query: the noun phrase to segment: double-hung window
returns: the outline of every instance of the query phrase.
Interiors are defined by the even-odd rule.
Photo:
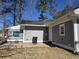
[[[66,25],[62,24],[60,25],[59,26],[59,35],[61,36],[65,36],[65,26]]]

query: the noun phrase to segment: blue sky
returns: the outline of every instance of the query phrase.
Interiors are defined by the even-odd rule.
[[[39,19],[38,18],[40,14],[40,12],[35,8],[36,6],[36,1],[38,0],[33,0],[33,3],[32,8],[34,9],[30,10],[30,8],[29,3],[27,3],[31,1],[29,0],[25,0],[25,6],[24,10],[25,8],[23,18],[25,20],[30,20],[30,19],[31,18],[31,20],[35,20],[35,21]],[[58,11],[64,10],[62,9],[69,3],[68,0],[56,0],[57,7],[56,5],[57,12]],[[47,12],[45,13],[49,20],[54,18],[51,18],[54,16],[49,14],[51,13]],[[74,5],[72,6],[74,6],[78,3],[76,2],[72,4]],[[30,11],[32,11],[32,16],[30,17]]]
[[[29,4],[30,0],[25,0],[24,9],[23,15],[22,19],[26,20],[30,20],[37,21],[40,14],[40,12],[35,8],[36,6],[36,1],[38,0],[33,0],[33,2],[32,7],[31,5],[32,10],[30,9],[30,5]],[[68,0],[56,0],[57,7],[56,5],[56,7],[57,11],[61,11],[68,3]],[[8,23],[12,23],[13,17],[12,19],[12,14],[6,14],[6,19],[11,21]],[[54,16],[49,14],[51,13],[47,12],[45,13],[49,20],[54,18],[51,18]],[[72,6],[74,6],[78,3],[76,2],[72,4],[74,5]],[[2,22],[0,21],[0,26],[3,26]],[[32,12],[32,16],[30,16],[30,11],[33,11]],[[3,6],[0,6],[0,10],[1,8]],[[2,19],[0,16],[0,20]],[[10,4],[10,3],[9,2],[9,4]],[[78,0],[78,1],[79,1],[79,0]]]
[[[32,18],[31,16],[32,20],[38,20],[38,18],[40,14],[40,12],[35,8],[36,4],[35,6],[37,0],[34,0],[33,2],[32,9],[33,7],[32,14]],[[28,3],[26,4],[24,10],[25,8],[24,16],[22,17],[26,20],[29,20],[30,18],[30,10],[29,6],[30,8],[29,3],[26,2],[29,2],[31,0],[27,0],[24,2]],[[67,4],[67,0],[57,0],[56,4],[57,2],[56,10],[57,8],[57,12],[58,11],[62,10],[66,5]],[[46,14],[48,17],[48,19],[52,19],[52,16],[48,13],[50,12],[46,12]]]

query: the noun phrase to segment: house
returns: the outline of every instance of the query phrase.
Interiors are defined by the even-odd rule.
[[[49,29],[49,39],[52,43],[53,44],[57,45],[64,48],[71,50],[75,52],[79,52],[79,8],[77,9],[72,12],[65,15],[64,16],[52,21],[53,22],[48,23]]]
[[[67,14],[61,17],[50,22],[43,22],[45,23],[37,22],[28,22],[24,24],[21,24],[17,26],[15,26],[8,28],[9,30],[9,36],[10,36],[8,40],[9,41],[15,41],[28,42],[32,43],[37,42],[50,42],[48,41],[53,42],[51,43],[67,49],[71,50],[76,53],[77,52],[79,52],[79,35],[78,37],[79,33],[79,9],[78,9],[74,10],[74,11]]]
[[[9,34],[8,32],[9,36],[8,41],[17,41],[30,43],[29,42],[31,43],[36,42],[36,43],[39,42],[48,42],[48,27],[46,25],[42,24],[40,23],[42,22],[29,22],[15,26],[7,28],[10,30],[8,30]]]

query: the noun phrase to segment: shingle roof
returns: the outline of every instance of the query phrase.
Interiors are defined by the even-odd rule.
[[[44,21],[25,21],[25,20],[20,23],[22,24],[31,24],[42,25],[44,24]]]

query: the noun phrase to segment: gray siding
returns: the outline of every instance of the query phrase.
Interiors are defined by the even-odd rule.
[[[52,41],[52,27],[49,27],[49,41]]]
[[[54,42],[65,45],[69,47],[74,47],[74,35],[73,26],[73,22],[71,21],[69,21],[63,24],[65,24],[65,36],[60,36],[59,33],[59,25],[54,26],[52,29],[52,38],[53,42]]]
[[[48,41],[48,27],[38,27],[34,26],[36,27],[32,26],[26,26],[25,29],[28,30],[43,30],[44,31],[44,35],[42,36],[44,36],[43,41],[46,42]]]

